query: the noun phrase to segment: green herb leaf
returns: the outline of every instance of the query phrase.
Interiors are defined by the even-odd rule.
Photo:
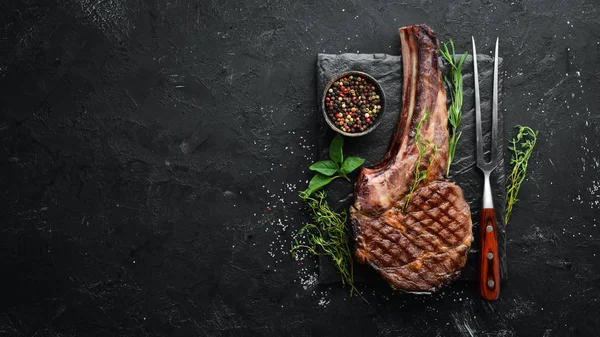
[[[339,213],[332,211],[325,199],[326,195],[325,191],[317,191],[311,196],[301,192],[300,196],[306,204],[313,220],[315,224],[306,224],[299,232],[303,237],[302,243],[295,240],[290,251],[293,257],[298,249],[304,249],[313,255],[324,255],[330,257],[337,270],[341,277],[342,283],[349,286],[351,296],[355,293],[366,302],[366,301],[355,286],[354,282],[352,250],[349,241],[349,232],[347,224],[347,214],[345,210]]]
[[[426,139],[423,139],[422,128],[423,122],[431,117],[429,111],[426,107],[423,117],[418,122],[415,128],[415,136],[414,141],[416,145],[418,155],[414,170],[414,180],[407,193],[404,199],[404,203],[401,208],[403,212],[410,202],[413,194],[420,182],[426,179],[428,170],[433,161],[434,156],[437,154],[437,146]],[[427,154],[429,148],[431,148],[431,154],[429,155],[428,166],[424,168],[424,170],[421,169],[422,164],[421,163]]]
[[[329,177],[319,173],[313,177],[309,183],[308,189],[306,190],[306,194],[310,196],[312,194],[319,189],[328,184],[336,177]]]
[[[337,134],[333,139],[330,145],[329,153],[331,160],[339,164],[343,164],[343,156],[342,149],[344,142],[343,137],[339,134]]]
[[[315,171],[327,176],[333,176],[340,169],[338,164],[335,162],[331,160],[323,160],[312,164],[309,168],[310,170]]]
[[[440,50],[440,54],[450,66],[449,75],[445,77],[445,81],[450,93],[451,102],[448,108],[448,121],[450,132],[448,156],[448,163],[446,175],[449,175],[450,167],[454,158],[455,152],[461,133],[457,131],[462,119],[463,91],[462,66],[468,54],[466,51],[457,62],[453,41],[450,39],[448,44],[444,43]],[[449,44],[451,48],[447,48]]]
[[[505,225],[507,224],[512,213],[513,206],[517,203],[518,199],[517,197],[521,186],[526,176],[528,162],[531,156],[537,140],[538,132],[529,127],[518,125],[516,127],[518,130],[517,135],[510,142],[512,145],[507,148],[513,153],[510,163],[512,166],[512,170],[506,181],[506,202]],[[525,142],[518,142],[525,137],[529,138]]]
[[[343,174],[347,174],[353,171],[359,167],[364,163],[365,159],[357,157],[354,157],[350,156],[345,159],[342,165],[340,172]]]

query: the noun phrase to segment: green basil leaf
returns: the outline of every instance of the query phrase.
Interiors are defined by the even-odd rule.
[[[328,184],[335,178],[333,177],[328,177],[322,174],[318,173],[313,177],[309,183],[308,189],[306,191],[307,194],[310,195],[319,189]]]
[[[343,158],[342,149],[344,141],[342,136],[338,133],[333,139],[330,145],[329,153],[331,160],[339,164],[343,164]]]
[[[334,175],[339,169],[339,165],[335,162],[331,160],[324,160],[315,163],[310,166],[309,169],[323,174],[323,175],[330,176]]]
[[[344,161],[341,168],[341,173],[345,174],[349,173],[353,171],[359,167],[364,163],[365,159],[357,157],[347,157]]]

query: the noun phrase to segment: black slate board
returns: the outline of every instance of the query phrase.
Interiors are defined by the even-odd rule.
[[[325,86],[330,79],[345,71],[353,70],[366,72],[378,80],[386,95],[386,110],[377,129],[365,136],[354,138],[345,137],[344,154],[360,156],[366,159],[365,166],[376,163],[386,151],[399,118],[402,106],[402,73],[401,56],[382,54],[348,54],[319,54],[317,61],[317,96],[320,103]],[[483,175],[475,164],[475,126],[472,58],[469,54],[463,66],[464,95],[463,102],[463,117],[460,129],[463,133],[457,148],[449,179],[457,183],[462,189],[471,208],[475,240],[469,253],[467,262],[459,280],[473,282],[477,281],[477,260],[479,249],[479,210],[481,202]],[[498,149],[501,161],[491,176],[491,181],[497,215],[497,223],[499,230],[499,247],[501,262],[501,280],[507,280],[506,237],[504,221],[505,207],[505,177],[503,153],[504,149],[502,95],[502,76],[499,76],[499,136]],[[483,126],[484,150],[489,148],[491,129],[491,102],[493,74],[493,58],[487,55],[478,54],[479,77]],[[354,186],[339,180],[334,182],[327,188],[329,204],[338,211],[348,209],[353,200],[352,191]],[[340,278],[330,260],[322,256],[319,260],[319,283],[326,284],[339,282]],[[321,158],[327,158],[329,143],[335,134],[321,117],[319,150]],[[368,283],[379,281],[370,267],[355,263],[355,282]],[[442,65],[442,73],[447,74],[447,64],[440,58]],[[502,70],[502,58],[498,65]]]

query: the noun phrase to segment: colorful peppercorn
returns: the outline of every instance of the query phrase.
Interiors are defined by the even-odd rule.
[[[360,76],[350,76],[336,80],[326,92],[325,103],[327,107],[327,114],[330,120],[343,131],[350,133],[356,133],[363,132],[374,124],[381,109],[381,97],[376,86],[367,79]]]

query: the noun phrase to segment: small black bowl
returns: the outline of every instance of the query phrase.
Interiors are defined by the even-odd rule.
[[[370,75],[366,73],[358,71],[347,71],[349,72],[344,72],[329,81],[324,90],[321,101],[321,107],[324,119],[330,127],[333,130],[345,136],[352,137],[357,137],[365,135],[373,131],[378,126],[382,119],[382,117],[385,112],[385,100],[386,102],[385,94],[382,87],[376,79]],[[334,83],[345,77],[350,77],[348,76],[361,77],[366,79],[375,86],[378,93],[379,93],[381,104],[380,102],[381,108],[378,114],[376,121],[365,130],[361,132],[351,133],[341,130],[332,122],[327,114],[326,105],[326,99],[327,93]]]

